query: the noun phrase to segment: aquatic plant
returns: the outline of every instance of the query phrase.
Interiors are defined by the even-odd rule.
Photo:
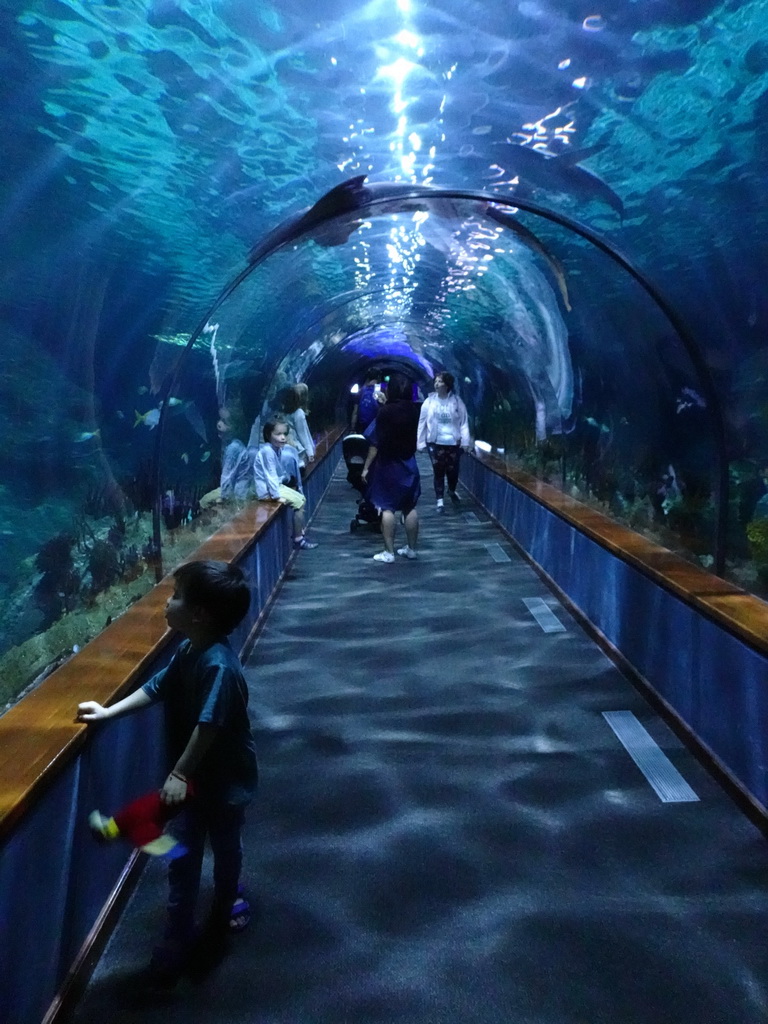
[[[625,517],[629,526],[640,531],[650,529],[654,523],[655,515],[655,510],[649,496],[646,494],[637,498],[628,505],[624,512]]]
[[[121,517],[117,517],[115,522],[109,529],[107,536],[107,541],[117,549],[121,547],[125,539],[126,531],[125,521]]]
[[[88,568],[91,575],[93,593],[97,593],[112,585],[119,577],[121,573],[121,568],[117,550],[108,540],[96,540],[90,549],[88,557]]]
[[[746,528],[746,532],[755,566],[756,577],[762,590],[768,587],[768,518],[758,518],[749,523]]]
[[[121,563],[121,573],[122,579],[126,582],[130,582],[143,574],[145,568],[140,554],[136,545],[132,544],[120,555]]]
[[[121,481],[122,487],[127,500],[136,511],[143,512],[152,510],[154,502],[154,494],[151,464],[147,461],[142,463],[133,475]]]
[[[758,564],[768,568],[768,519],[761,518],[754,520],[747,525],[746,531],[753,557]]]
[[[81,580],[73,562],[72,551],[76,538],[70,533],[62,532],[47,541],[40,550],[35,560],[36,567],[42,574],[34,588],[34,600],[43,615],[43,628],[47,628],[67,611],[74,607],[80,590]]]
[[[75,538],[71,533],[62,532],[45,542],[36,556],[35,565],[38,570],[45,574],[54,576],[67,571],[72,565],[72,548],[75,542]]]
[[[98,520],[112,515],[118,520],[122,519],[126,510],[126,496],[115,480],[108,480],[91,486],[86,493],[81,506],[81,513]]]
[[[142,548],[141,554],[144,559],[150,566],[155,564],[159,561],[161,553],[159,548],[154,539],[148,538]]]

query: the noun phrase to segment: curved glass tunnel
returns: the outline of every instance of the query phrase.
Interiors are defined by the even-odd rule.
[[[218,405],[236,407],[245,429],[269,409],[276,392],[287,383],[303,379],[311,385],[315,415],[323,422],[347,422],[350,385],[359,385],[367,369],[403,367],[427,393],[435,369],[448,369],[455,377],[472,416],[475,436],[508,456],[510,461],[566,486],[570,493],[608,507],[634,525],[652,526],[656,513],[672,519],[677,474],[686,479],[687,497],[703,514],[690,520],[683,545],[712,561],[715,443],[698,373],[673,325],[621,267],[567,231],[549,229],[546,245],[507,210],[478,201],[424,197],[362,210],[327,221],[254,269],[214,312],[197,345],[211,350]],[[594,305],[582,296],[582,278],[607,298],[607,316],[594,321]],[[666,465],[655,462],[659,436],[677,435]],[[171,443],[164,459],[166,477],[178,453]],[[665,521],[667,540],[680,544]]]
[[[0,5],[3,45],[1,210],[7,242],[0,254],[0,412],[2,419],[0,510],[0,664],[9,700],[93,635],[154,582],[158,551],[151,510],[159,498],[165,569],[193,549],[232,509],[197,505],[219,482],[221,448],[215,429],[220,407],[237,403],[251,428],[282,385],[302,379],[310,386],[310,426],[317,433],[347,417],[349,392],[370,367],[406,367],[425,393],[436,368],[452,371],[471,413],[473,434],[525,469],[704,566],[713,567],[717,460],[722,453],[711,396],[678,331],[634,278],[588,240],[544,217],[466,199],[402,202],[325,218],[262,261],[216,311],[182,363],[179,358],[219,291],[245,267],[253,246],[346,179],[473,192],[534,204],[579,222],[631,260],[675,310],[696,346],[723,413],[729,490],[724,575],[761,597],[768,595],[768,398],[764,125],[768,78],[768,35],[762,3],[622,4],[601,10],[570,1],[492,7],[467,3],[339,5],[321,16],[303,0],[282,4],[101,3],[39,1]],[[545,253],[515,227],[534,232]]]

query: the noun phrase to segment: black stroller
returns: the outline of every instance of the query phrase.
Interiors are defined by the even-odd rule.
[[[362,479],[362,473],[369,446],[367,439],[362,434],[351,434],[342,439],[342,451],[347,471],[347,480],[361,495],[357,503],[357,513],[350,523],[350,532],[354,532],[362,526],[376,531],[380,530],[380,514],[367,498],[367,485]]]

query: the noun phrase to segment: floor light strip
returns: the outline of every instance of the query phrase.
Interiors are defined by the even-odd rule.
[[[533,617],[545,633],[564,632],[566,628],[542,598],[523,598],[523,602],[526,606]]]
[[[484,545],[493,560],[498,563],[511,561],[511,559],[507,552],[497,543],[488,543]]]
[[[627,711],[603,712],[603,716],[617,737],[659,797],[662,802],[694,802],[700,799],[631,711]]]

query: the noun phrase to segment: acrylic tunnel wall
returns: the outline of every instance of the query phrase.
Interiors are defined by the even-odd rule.
[[[709,567],[715,560],[717,469],[722,466],[721,440],[712,422],[713,389],[698,346],[646,275],[633,276],[611,246],[556,214],[554,220],[484,198],[386,183],[372,189],[355,182],[320,200],[308,217],[265,237],[191,334],[159,335],[148,365],[133,368],[137,404],[130,427],[123,409],[71,442],[79,447],[80,506],[73,512],[71,525],[44,542],[34,560],[33,594],[39,623],[67,651],[70,631],[87,624],[86,640],[181,559],[234,511],[231,503],[214,500],[222,454],[216,431],[225,416],[244,444],[260,443],[260,429],[282,388],[299,380],[310,384],[315,430],[346,420],[351,389],[371,367],[406,370],[425,395],[437,369],[450,370],[469,408],[474,436],[508,459]],[[112,444],[129,430],[135,442],[129,472],[118,475]],[[664,459],[657,450],[660,437],[666,438]]]
[[[283,383],[301,379],[310,385],[310,425],[317,433],[347,414],[347,394],[371,364],[407,367],[424,391],[435,368],[451,370],[471,411],[474,434],[508,459],[703,566],[713,568],[716,441],[711,397],[675,328],[629,273],[588,240],[550,220],[505,206],[494,212],[468,201],[362,211],[345,226],[331,210],[260,264],[216,312],[181,364],[177,360],[221,289],[244,269],[253,248],[346,179],[367,174],[367,186],[432,186],[536,203],[580,222],[640,268],[685,324],[710,375],[725,419],[724,451],[729,481],[724,574],[754,594],[768,595],[768,459],[764,203],[768,31],[762,3],[624,4],[601,11],[573,2],[502,5],[405,2],[319,12],[305,1],[257,7],[234,0],[210,5],[33,0],[1,9],[3,79],[0,217],[9,241],[0,251],[0,538],[0,700],[5,704],[84,644],[154,583],[159,554],[169,567],[221,523],[228,510],[199,504],[218,485],[222,452],[216,426],[222,402],[236,402],[252,427]]]
[[[217,404],[238,422],[243,442],[260,440],[259,426],[284,385],[296,380],[310,381],[316,414],[326,420],[347,419],[350,382],[358,385],[369,367],[406,369],[425,393],[437,368],[451,370],[470,411],[475,435],[514,463],[532,470],[634,526],[656,530],[656,535],[710,567],[716,561],[719,475],[724,466],[721,411],[703,355],[684,323],[649,279],[602,239],[569,219],[543,210],[544,219],[481,197],[394,185],[364,186],[354,181],[328,194],[297,225],[289,222],[254,248],[251,264],[230,283],[184,351],[171,389],[183,392],[184,355],[208,356],[213,367]],[[167,477],[179,452],[173,442],[165,442],[163,474]],[[657,437],[666,436],[668,460],[658,461]],[[601,308],[592,288],[608,303]],[[339,214],[345,202],[355,209]]]

